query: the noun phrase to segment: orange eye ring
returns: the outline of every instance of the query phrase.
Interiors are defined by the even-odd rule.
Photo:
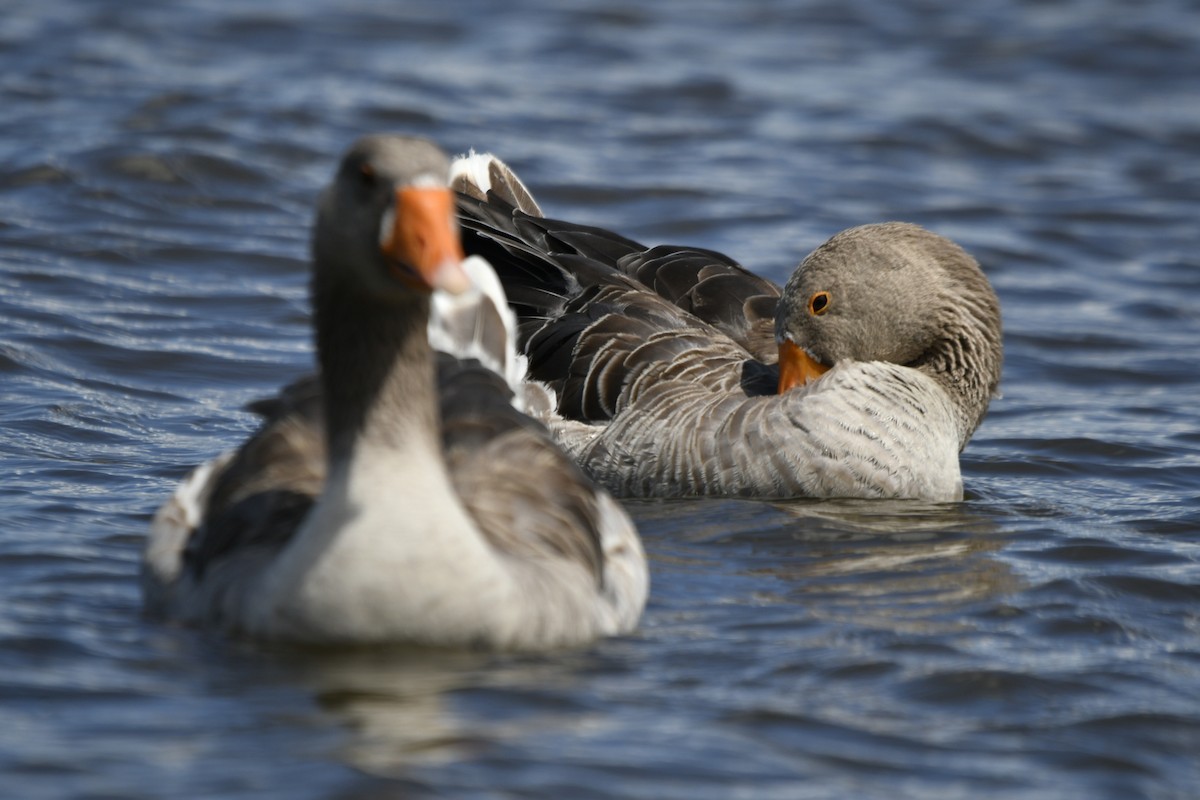
[[[807,307],[810,314],[815,316],[823,314],[828,310],[831,302],[831,294],[827,291],[817,291],[808,300]]]

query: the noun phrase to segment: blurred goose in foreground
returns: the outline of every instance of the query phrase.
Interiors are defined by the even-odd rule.
[[[452,171],[467,252],[483,255],[495,268],[520,319],[520,341],[533,377],[554,389],[564,421],[553,426],[557,437],[587,471],[619,496],[883,497],[954,501],[964,495],[958,456],[979,424],[998,385],[1003,355],[998,300],[976,261],[950,240],[914,225],[889,221],[840,232],[806,258],[782,290],[717,252],[672,246],[648,247],[605,230],[544,218],[521,181],[493,155],[473,155],[456,161]]]
[[[524,371],[511,343],[513,320],[491,268],[479,259],[462,260],[444,154],[424,140],[381,136],[364,138],[350,149],[321,201],[314,235],[312,293],[319,376],[290,385],[279,397],[254,407],[265,417],[262,427],[240,448],[194,470],[157,514],[144,552],[143,589],[150,613],[264,639],[319,643],[407,643],[528,649],[577,644],[634,628],[645,602],[649,582],[644,554],[629,517],[555,446],[545,428],[512,406],[537,395],[537,387],[520,384]],[[467,353],[434,353],[430,336],[442,347]],[[431,324],[431,293],[438,307]]]

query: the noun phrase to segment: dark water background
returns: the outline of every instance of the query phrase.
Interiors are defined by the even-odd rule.
[[[0,796],[18,798],[605,798],[1200,798],[1200,7],[1196,2],[868,0],[796,2],[390,2],[295,0],[152,2],[0,2]],[[310,367],[304,264],[314,196],[353,137],[382,129],[429,134],[451,150],[491,149],[511,161],[553,215],[608,226],[648,242],[682,242],[724,250],[777,281],[823,239],[850,225],[895,218],[919,222],[956,239],[983,262],[1003,301],[1007,356],[1002,395],[963,457],[969,499],[961,504],[700,502],[634,505],[653,564],[653,597],[639,633],[580,652],[532,657],[406,653],[306,653],[249,646],[142,621],[135,572],[148,516],[187,467],[241,440],[254,422],[238,408]]]

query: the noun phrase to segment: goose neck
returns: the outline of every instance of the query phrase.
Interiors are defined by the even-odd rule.
[[[425,330],[429,312],[429,297],[418,295],[386,303],[349,291],[328,287],[314,296],[316,346],[326,406],[327,435],[331,462],[347,461],[359,447],[400,450],[422,445],[436,447],[437,426],[433,361]]]
[[[999,375],[999,342],[972,326],[949,327],[938,344],[915,365],[939,383],[953,399],[959,419],[961,449],[973,434],[985,415],[992,395],[997,390]]]

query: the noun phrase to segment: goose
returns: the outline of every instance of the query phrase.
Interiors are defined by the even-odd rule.
[[[557,438],[589,474],[618,497],[907,498],[950,503],[964,497],[959,455],[980,423],[999,384],[1002,356],[999,300],[976,260],[951,240],[911,223],[891,222],[863,225],[838,233],[805,258],[782,288],[717,252],[695,248],[645,245],[602,229],[547,218],[519,177],[494,155],[470,153],[452,166],[465,250],[490,260],[519,319],[520,342],[533,378],[554,390],[560,421],[549,420]]]
[[[148,615],[255,639],[318,645],[406,644],[529,650],[579,645],[634,629],[646,601],[649,573],[640,540],[628,515],[556,446],[545,428],[518,408],[542,395],[525,381],[502,291],[486,261],[463,257],[448,179],[449,157],[425,139],[376,134],[351,146],[319,203],[313,238],[311,292],[318,371],[251,407],[264,417],[261,427],[239,448],[213,459],[187,476],[154,517],[143,554],[142,585]],[[457,343],[463,353],[436,352],[430,340],[449,350]]]

